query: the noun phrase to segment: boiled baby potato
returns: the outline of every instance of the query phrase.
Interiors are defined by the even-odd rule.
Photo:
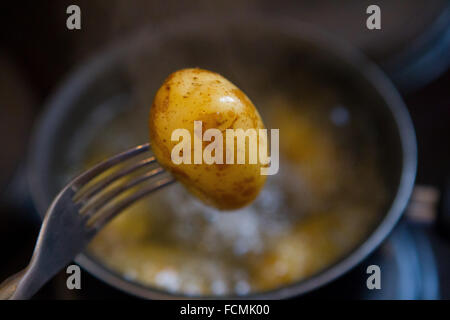
[[[150,137],[153,150],[159,163],[168,170],[181,182],[186,186],[188,190],[204,202],[219,209],[228,210],[240,208],[248,204],[254,200],[264,185],[266,178],[261,172],[261,168],[265,166],[259,160],[252,164],[249,160],[249,139],[246,139],[245,151],[247,156],[244,164],[237,164],[237,157],[243,150],[237,150],[237,139],[234,139],[234,164],[227,163],[226,154],[230,152],[229,159],[233,158],[230,151],[233,147],[226,143],[227,129],[256,129],[264,129],[264,125],[258,112],[248,97],[236,86],[219,74],[198,68],[178,70],[169,76],[157,92],[150,112],[149,123]],[[222,163],[206,164],[203,158],[201,163],[194,164],[194,139],[203,137],[205,131],[213,128],[218,129],[223,135],[223,154]],[[177,155],[191,160],[190,164],[185,162],[176,165],[172,160],[172,153],[175,147],[184,139],[179,137],[172,142],[172,133],[177,129],[186,129],[190,134],[190,155],[183,150]],[[201,129],[194,134],[194,121],[202,121]],[[203,141],[201,145],[203,149],[216,140],[212,137],[210,141]],[[259,148],[263,147],[267,148],[266,141],[258,140]]]

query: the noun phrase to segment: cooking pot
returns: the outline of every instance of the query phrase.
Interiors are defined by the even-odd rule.
[[[276,71],[281,78],[293,68],[307,68],[317,73],[318,77],[347,85],[351,94],[362,96],[366,103],[360,106],[369,119],[378,126],[377,138],[383,150],[383,179],[387,180],[389,200],[381,218],[369,235],[351,252],[331,266],[304,280],[266,292],[247,294],[243,298],[285,298],[307,293],[338,278],[358,264],[379,246],[396,224],[406,206],[414,184],[417,156],[415,136],[411,120],[401,98],[386,76],[360,53],[341,42],[307,25],[297,22],[257,16],[252,16],[228,18],[192,17],[168,23],[156,29],[147,29],[118,44],[79,67],[62,85],[48,102],[46,110],[36,127],[31,146],[28,170],[33,199],[42,216],[64,182],[70,179],[68,174],[71,164],[79,158],[80,143],[88,137],[88,123],[101,121],[116,109],[124,106],[133,89],[132,82],[138,80],[147,82],[149,98],[153,95],[159,85],[170,72],[183,67],[199,66],[222,73],[236,83],[252,97],[249,81],[262,81],[267,74]],[[156,289],[128,280],[111,270],[86,252],[76,257],[76,262],[93,275],[115,287],[144,298],[183,298],[183,296]],[[146,122],[141,126],[146,130]]]

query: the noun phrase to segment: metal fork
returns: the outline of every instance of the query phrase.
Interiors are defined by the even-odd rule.
[[[85,249],[87,245],[102,227],[123,210],[141,198],[174,182],[171,176],[160,175],[165,172],[157,163],[155,157],[152,155],[122,168],[97,181],[93,180],[108,169],[120,164],[135,160],[137,156],[151,151],[149,143],[134,148],[107,159],[74,179],[58,194],[51,204],[43,221],[31,261],[25,269],[4,281],[0,286],[0,299],[27,299],[31,297],[48,281]],[[130,177],[125,183],[115,187],[111,185],[119,179]],[[129,174],[148,168],[144,174],[140,174],[134,177]],[[132,194],[126,195],[122,200],[117,197],[127,190]],[[139,188],[131,193],[130,189],[138,186]]]

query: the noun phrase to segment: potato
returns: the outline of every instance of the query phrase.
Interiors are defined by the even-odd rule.
[[[264,125],[260,116],[252,102],[242,91],[229,81],[217,73],[197,68],[180,70],[173,73],[165,80],[162,86],[157,92],[150,111],[149,123],[150,139],[154,153],[159,163],[176,177],[193,194],[207,204],[223,210],[237,209],[246,205],[254,200],[264,185],[267,176],[261,174],[261,168],[266,166],[258,159],[255,164],[250,162],[250,139],[246,139],[245,149],[246,159],[244,164],[238,164],[237,157],[243,149],[237,149],[237,139],[232,147],[227,142],[227,129],[256,129],[264,129]],[[213,128],[220,130],[223,137],[223,163],[206,164],[203,158],[201,164],[194,164],[194,121],[202,121],[201,134],[201,139],[206,130]],[[190,134],[190,154],[191,164],[185,163],[175,164],[172,160],[171,156],[174,149],[182,139],[176,139],[172,142],[172,133],[177,129],[186,129]],[[234,163],[230,164],[225,156],[234,148]],[[258,139],[259,148],[268,148],[265,141]],[[212,142],[204,140],[201,145],[203,151]],[[180,156],[188,156],[182,152],[181,152]]]

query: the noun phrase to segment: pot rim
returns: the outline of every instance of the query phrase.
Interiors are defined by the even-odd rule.
[[[46,109],[35,126],[29,150],[29,155],[27,168],[30,188],[33,200],[42,218],[44,216],[52,195],[41,184],[50,174],[50,153],[55,137],[54,133],[62,116],[71,105],[68,101],[72,101],[82,93],[98,75],[134,49],[138,48],[142,40],[156,42],[166,34],[198,28],[212,23],[215,27],[220,21],[230,25],[259,25],[302,40],[313,41],[318,48],[332,53],[334,57],[350,66],[358,76],[365,79],[383,99],[393,118],[399,135],[402,151],[402,164],[400,181],[393,201],[380,223],[361,244],[338,262],[308,278],[280,288],[258,293],[253,293],[243,296],[229,296],[197,297],[171,293],[126,280],[118,274],[104,266],[92,257],[84,253],[77,256],[75,261],[90,273],[114,287],[143,298],[160,299],[280,299],[300,295],[318,288],[345,274],[375,250],[390,233],[402,215],[413,189],[417,166],[417,151],[414,127],[405,105],[396,89],[384,73],[361,53],[343,42],[308,25],[296,21],[257,15],[249,16],[236,16],[231,19],[214,18],[195,15],[169,23],[161,29],[146,29],[125,46],[115,45],[111,49],[97,55],[72,73],[68,77],[46,104]]]

